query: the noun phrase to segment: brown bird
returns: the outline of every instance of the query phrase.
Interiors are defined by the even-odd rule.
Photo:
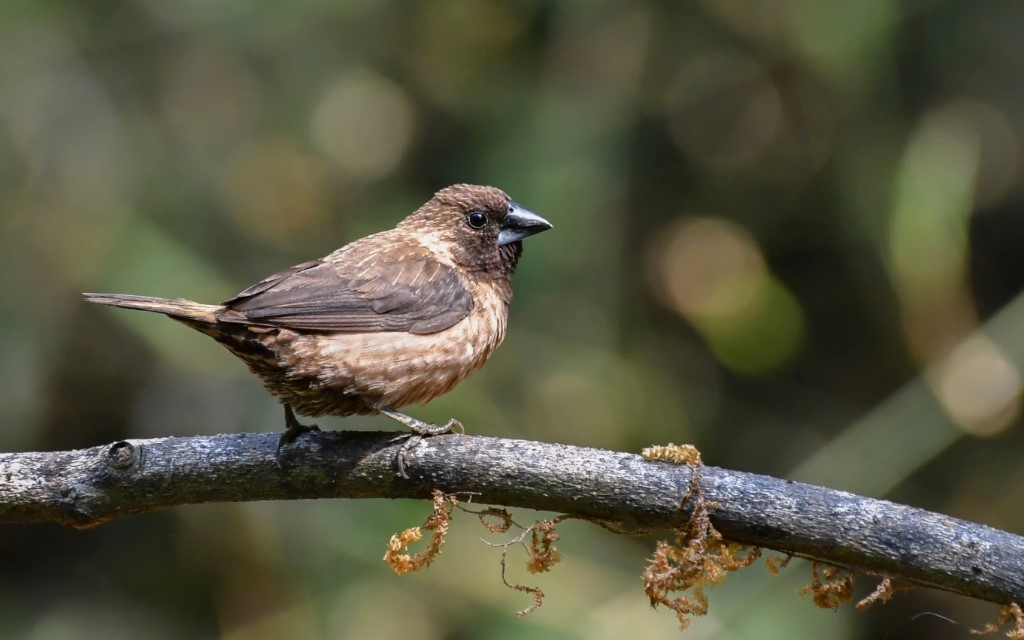
[[[349,243],[325,257],[294,266],[254,284],[221,305],[121,294],[83,294],[91,302],[164,314],[214,338],[244,362],[285,406],[286,429],[277,448],[316,426],[299,424],[292,410],[307,416],[367,414],[385,414],[410,428],[413,434],[398,459],[399,471],[404,477],[403,454],[423,436],[445,433],[462,424],[453,419],[441,426],[426,423],[396,411],[399,407],[429,401],[445,393],[484,364],[505,336],[512,276],[522,252],[522,239],[551,228],[550,223],[512,201],[506,193],[493,187],[459,184],[444,189],[393,228]]]

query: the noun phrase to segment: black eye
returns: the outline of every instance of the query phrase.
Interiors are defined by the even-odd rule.
[[[487,215],[479,211],[472,211],[467,214],[466,219],[469,225],[475,229],[479,229],[484,227],[488,223],[488,219]]]

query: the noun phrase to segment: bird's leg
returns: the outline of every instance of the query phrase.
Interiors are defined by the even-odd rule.
[[[464,428],[459,420],[452,418],[443,425],[439,425],[424,422],[412,417],[391,409],[378,409],[378,412],[406,426],[413,432],[409,436],[400,436],[407,439],[398,454],[397,461],[399,476],[408,479],[409,477],[405,470],[405,464],[408,452],[414,448],[423,438],[450,433],[457,428],[460,433],[464,433]]]
[[[280,455],[282,446],[295,440],[296,437],[302,433],[312,431],[320,431],[319,427],[315,424],[309,425],[305,425],[299,422],[295,416],[293,410],[290,405],[284,404],[286,429],[279,438],[275,456],[278,467],[281,467]]]
[[[455,418],[451,419],[443,425],[438,425],[431,423],[427,423],[392,409],[383,408],[378,410],[379,413],[388,417],[406,426],[416,435],[430,437],[428,436],[440,435],[452,432],[454,427],[457,427],[460,431],[464,432],[463,424]]]

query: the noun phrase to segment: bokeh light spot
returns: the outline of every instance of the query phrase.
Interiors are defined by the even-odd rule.
[[[314,141],[339,167],[353,178],[366,181],[382,178],[392,172],[403,158],[410,145],[414,131],[414,107],[400,86],[385,77],[367,70],[360,70],[349,74],[336,81],[316,108],[312,119],[311,132]]]
[[[758,373],[775,368],[790,358],[800,344],[804,326],[802,313],[796,300],[769,271],[754,239],[744,229],[724,220],[712,218],[697,218],[672,224],[652,250],[652,259],[648,274],[656,293],[663,302],[693,324],[722,362],[734,370],[745,373]]]
[[[743,314],[764,284],[766,269],[762,257],[752,238],[741,228],[721,219],[696,218],[675,226],[666,234],[667,242],[661,253],[660,271],[665,292],[671,303],[682,315],[697,319],[718,319]]]
[[[1000,433],[1014,423],[1020,413],[1021,374],[996,345],[982,335],[977,335],[959,344],[931,377],[933,387],[943,407],[958,426],[973,435],[990,436]]]
[[[959,112],[940,108],[929,113],[918,126],[904,151],[897,178],[896,198],[889,228],[889,257],[891,274],[901,305],[907,339],[916,358],[923,363],[936,362],[974,328],[977,322],[965,281],[968,251],[967,234],[968,219],[973,209],[975,179],[979,168],[980,143],[976,131]]]

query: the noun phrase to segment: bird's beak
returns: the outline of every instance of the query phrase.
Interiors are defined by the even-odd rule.
[[[552,228],[553,225],[543,218],[515,203],[511,203],[498,236],[498,245],[502,246],[528,237]]]

